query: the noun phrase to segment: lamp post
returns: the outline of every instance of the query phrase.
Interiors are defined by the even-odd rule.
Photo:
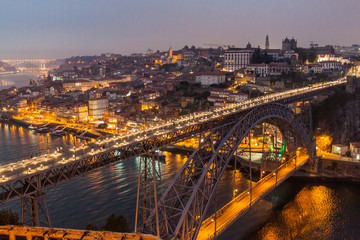
[[[75,155],[74,160],[76,160],[76,135],[74,135],[74,153],[75,151],[74,155],[74,157]]]

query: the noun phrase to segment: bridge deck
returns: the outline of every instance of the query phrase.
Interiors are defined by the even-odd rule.
[[[294,101],[318,94],[322,90],[330,87],[347,83],[343,78],[339,80],[318,84],[308,87],[271,94],[247,100],[247,101],[229,106],[217,108],[185,116],[160,125],[151,127],[134,133],[109,138],[96,143],[94,152],[91,151],[91,146],[87,145],[76,148],[76,158],[74,149],[55,154],[51,150],[51,154],[39,156],[35,159],[27,159],[13,163],[3,165],[0,169],[0,204],[13,200],[19,197],[27,196],[39,190],[51,185],[55,185],[61,181],[70,180],[74,177],[121,160],[142,155],[155,150],[159,148],[191,137],[196,134],[206,131],[225,122],[233,120],[240,114],[259,106],[270,103],[285,101],[285,102]],[[95,150],[104,145],[106,145],[106,149]],[[120,150],[116,153],[121,155],[115,156],[115,150]]]
[[[309,156],[301,156],[296,159],[296,168],[293,160],[291,163],[285,163],[280,166],[278,170],[277,179],[274,172],[269,174],[257,183],[253,184],[251,197],[250,199],[249,189],[245,191],[239,195],[230,202],[216,212],[216,235],[218,235],[224,231],[228,227],[238,218],[250,209],[250,207],[256,203],[280,184],[307,162]],[[205,240],[212,239],[215,234],[215,213],[211,216],[203,221],[199,233],[197,237],[198,240]]]

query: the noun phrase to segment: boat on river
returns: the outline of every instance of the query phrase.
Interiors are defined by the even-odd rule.
[[[31,125],[27,127],[29,128],[27,129],[32,130],[36,130],[37,128],[32,125]]]
[[[36,130],[36,131],[42,133],[46,133],[50,131],[47,127],[41,127]]]
[[[55,136],[63,136],[67,134],[63,131],[61,130],[60,130],[55,130],[51,132],[50,135]]]

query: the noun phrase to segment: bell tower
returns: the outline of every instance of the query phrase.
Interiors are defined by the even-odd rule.
[[[173,52],[171,46],[168,53],[169,58],[172,58],[173,56]]]

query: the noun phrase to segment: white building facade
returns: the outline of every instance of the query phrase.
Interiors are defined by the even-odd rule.
[[[225,51],[224,59],[225,61],[225,69],[228,71],[235,71],[244,68],[250,64],[252,55],[254,52],[254,50],[250,48],[251,49],[245,48],[229,48],[229,49]]]
[[[88,113],[89,117],[95,120],[96,119],[103,119],[104,115],[104,114],[108,112],[109,102],[107,98],[101,98],[103,99],[99,99],[89,100],[88,104],[89,108],[88,109]]]
[[[321,61],[323,62],[318,62],[321,64],[323,72],[324,71],[340,71],[342,68],[342,63],[337,61]]]
[[[202,84],[200,85],[209,86],[213,84],[217,84],[224,83],[226,80],[225,74],[224,74],[220,72],[211,72],[207,73],[203,73],[198,75],[195,80],[197,82]]]
[[[247,66],[246,68],[246,72],[251,73],[255,73],[257,76],[266,77],[269,75],[269,65],[264,63],[265,64],[252,64]]]

